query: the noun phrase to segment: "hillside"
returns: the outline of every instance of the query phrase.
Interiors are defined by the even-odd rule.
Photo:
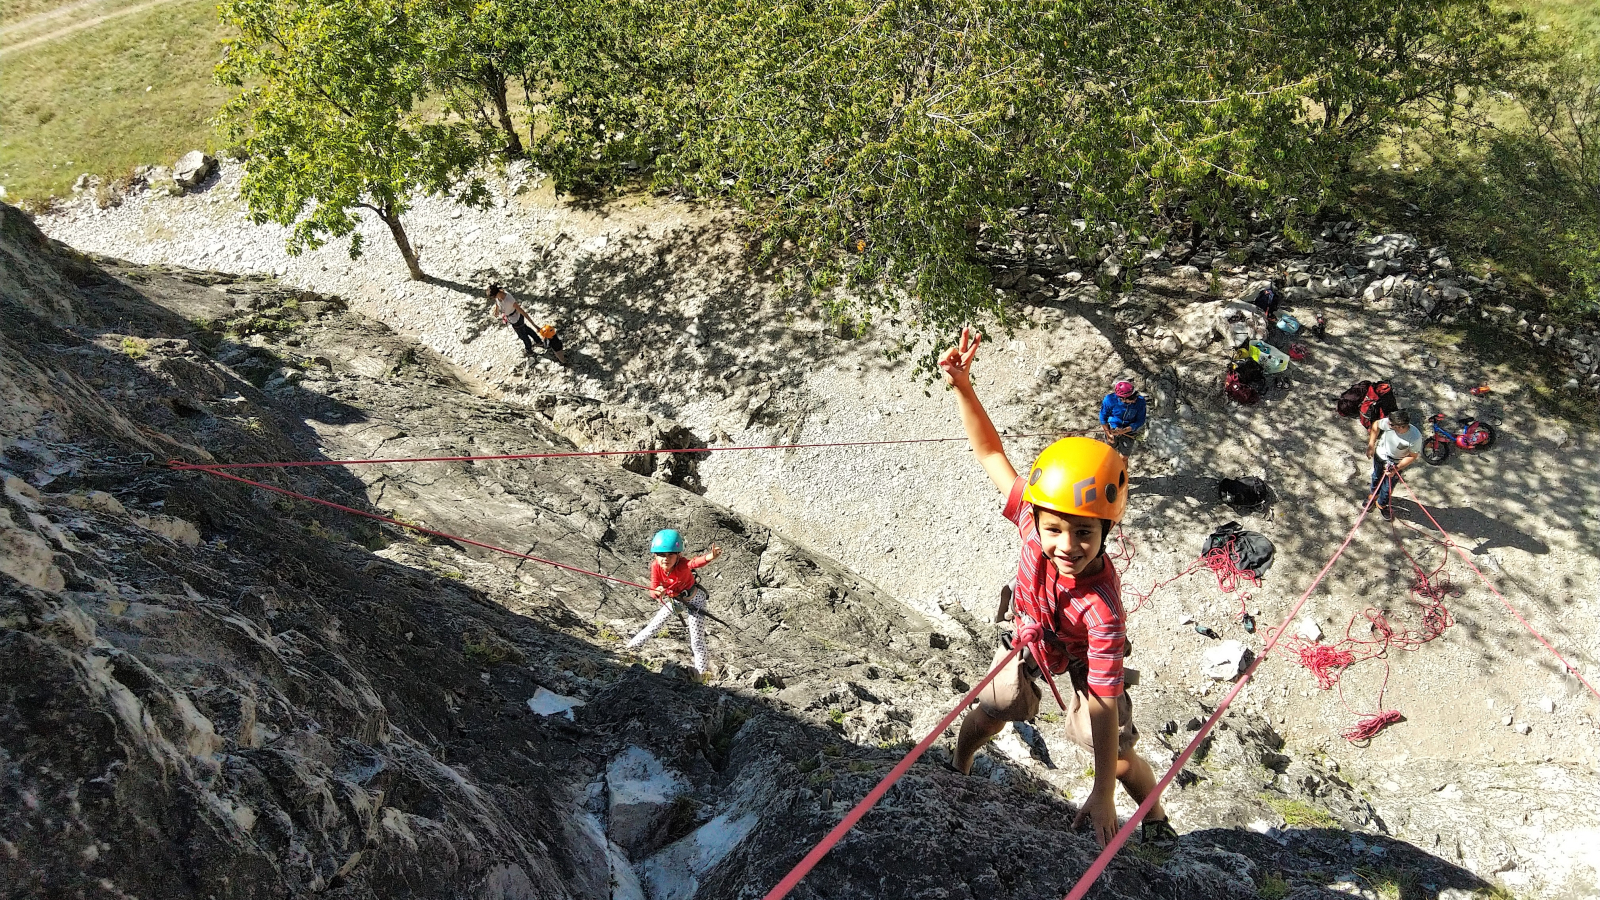
[[[79,248],[142,263],[278,276],[291,290],[338,298],[395,330],[325,307],[306,313],[185,313],[272,356],[216,357],[277,392],[309,430],[271,456],[436,455],[443,449],[529,447],[528,438],[493,433],[508,422],[584,447],[731,446],[921,438],[955,433],[953,405],[882,359],[896,324],[860,340],[841,340],[746,269],[737,240],[716,217],[649,200],[584,211],[557,203],[531,179],[502,184],[496,208],[481,215],[423,201],[415,218],[433,283],[410,284],[381,240],[356,264],[333,248],[289,259],[279,231],[244,222],[227,171],[203,193],[174,199],[139,192],[111,211],[84,202],[42,221],[47,231]],[[1489,368],[1452,346],[1452,329],[1346,295],[1300,299],[1295,314],[1325,309],[1333,324],[1289,389],[1258,408],[1228,408],[1213,390],[1224,353],[1215,345],[1162,349],[1213,298],[1208,281],[1175,269],[1110,304],[1081,290],[1029,301],[1031,328],[996,341],[979,362],[980,388],[1000,424],[1016,434],[1084,426],[1111,376],[1133,370],[1157,402],[1151,440],[1135,457],[1125,585],[1142,592],[1192,563],[1206,533],[1236,515],[1215,502],[1215,477],[1264,472],[1280,497],[1275,511],[1241,518],[1278,544],[1278,562],[1249,604],[1263,626],[1279,620],[1355,521],[1365,476],[1355,427],[1328,411],[1326,400],[1356,377],[1388,376],[1413,409],[1472,410],[1502,429],[1494,449],[1412,473],[1419,495],[1446,528],[1463,536],[1509,598],[1585,673],[1595,672],[1598,512],[1592,427],[1538,413],[1526,361]],[[1384,703],[1406,717],[1360,749],[1339,738],[1355,717],[1287,656],[1265,665],[1211,752],[1169,804],[1185,838],[1179,855],[1163,861],[1125,852],[1118,865],[1160,864],[1180,896],[1250,896],[1280,876],[1302,897],[1342,884],[1379,893],[1382,879],[1471,893],[1491,880],[1532,896],[1589,897],[1597,819],[1584,801],[1597,782],[1596,704],[1434,540],[1414,506],[1394,529],[1368,521],[1308,610],[1331,641],[1370,603],[1407,622],[1408,552],[1461,586],[1453,628],[1415,654],[1392,654]],[[399,483],[357,467],[340,487],[441,530],[500,538],[629,576],[648,523],[704,508],[708,524],[690,539],[729,546],[726,572],[761,571],[740,534],[764,533],[847,585],[883,626],[863,627],[798,595],[780,613],[750,598],[716,602],[731,627],[712,641],[730,665],[723,685],[688,692],[759,704],[773,713],[735,738],[812,745],[789,778],[802,797],[827,783],[830,799],[857,796],[895,759],[894,745],[932,724],[954,698],[946,670],[968,680],[986,657],[984,620],[1015,553],[981,473],[959,445],[711,453],[694,465],[656,467],[645,495],[667,506],[599,508],[605,521],[527,540],[547,516],[524,512],[509,485],[409,479]],[[800,890],[850,885],[856,861],[910,847],[902,897],[961,878],[922,864],[946,842],[925,830],[929,821],[982,822],[971,807],[1003,798],[1037,812],[1026,863],[992,864],[1039,880],[972,883],[973,896],[1042,896],[1065,888],[1088,847],[1061,827],[1039,787],[1081,798],[1087,759],[1044,727],[1034,748],[1009,735],[987,754],[986,778],[965,782],[929,768],[924,789],[867,818],[868,839],[844,844]],[[1141,748],[1159,769],[1218,695],[1197,664],[1206,645],[1186,617],[1260,648],[1234,620],[1239,604],[1202,571],[1161,589],[1132,617]],[[513,613],[553,621],[600,665],[647,611],[634,597],[621,615],[598,612],[616,591],[520,568],[554,596],[527,598],[490,563],[466,565],[449,548],[407,545]],[[516,342],[488,316],[479,291],[490,277],[505,281],[536,315],[560,320],[575,364],[521,363]],[[698,896],[728,896],[783,869],[752,846],[729,858]],[[1278,248],[1249,264],[1213,268],[1224,297],[1295,255]],[[1359,712],[1374,710],[1384,667],[1374,662],[1346,675],[1344,699]],[[1244,869],[1203,858],[1215,887],[1183,882],[1192,855],[1216,845],[1244,856]],[[332,424],[320,410],[346,403],[384,429]],[[610,714],[594,722],[593,753],[612,759]],[[578,652],[575,643],[519,647],[531,661]],[[120,318],[91,304],[114,359]],[[730,794],[695,795],[707,819],[732,810]],[[828,810],[779,830],[816,836]],[[1355,250],[1332,240],[1307,269]],[[161,269],[119,268],[127,279],[165,280]],[[551,691],[573,692],[576,669],[565,665]],[[1495,393],[1473,402],[1465,390],[1487,379]],[[409,566],[438,582],[437,568],[408,555]],[[678,645],[660,639],[645,650],[656,658]],[[937,654],[914,637],[937,631]],[[805,841],[777,844],[791,861]],[[239,276],[173,273],[230,283]],[[841,689],[837,671],[863,666]],[[745,631],[774,635],[751,646]]]

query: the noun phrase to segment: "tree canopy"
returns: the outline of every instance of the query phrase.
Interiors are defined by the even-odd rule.
[[[537,154],[565,186],[647,167],[657,185],[742,205],[773,253],[788,249],[819,289],[847,285],[845,315],[914,302],[916,315],[937,331],[997,307],[986,270],[972,252],[975,226],[1004,225],[1019,205],[1050,214],[1064,242],[1095,240],[1095,229],[1069,227],[1072,220],[1115,220],[1134,233],[1158,232],[1184,221],[1219,229],[1235,224],[1246,210],[1291,223],[1339,200],[1354,158],[1418,117],[1456,117],[1535,55],[1530,25],[1482,0],[1197,0],[1126,3],[1119,0],[705,0],[624,2],[570,4],[567,14],[596,24],[552,48],[552,68],[561,74]]]
[[[1004,312],[974,245],[980,231],[1008,228],[1021,207],[1048,219],[1065,248],[1103,253],[1100,223],[1148,237],[1229,233],[1254,216],[1289,230],[1343,202],[1373,150],[1418,127],[1444,132],[1471,121],[1487,95],[1529,83],[1526,74],[1554,58],[1532,23],[1488,0],[756,0],[337,0],[314,7],[303,0],[223,0],[223,15],[242,31],[220,71],[243,90],[228,111],[251,156],[247,195],[261,217],[296,222],[301,245],[351,231],[350,210],[365,204],[397,222],[411,192],[451,190],[470,200],[479,186],[466,175],[525,151],[569,193],[638,184],[737,205],[765,251],[789,264],[799,285],[844,319],[893,310],[914,316],[931,333]],[[430,116],[417,112],[428,97],[441,97]],[[520,89],[524,108],[517,113],[506,98]]]
[[[414,280],[425,277],[401,221],[414,191],[448,193],[468,202],[481,202],[485,188],[473,169],[484,155],[464,123],[425,115],[417,108],[428,92],[427,72],[415,63],[424,56],[418,38],[426,31],[412,28],[413,4],[405,0],[342,0],[322,5],[290,0],[223,0],[218,9],[223,21],[240,30],[218,67],[218,79],[240,89],[218,120],[248,159],[241,191],[255,220],[294,226],[288,243],[291,253],[319,246],[328,239],[349,236],[352,258],[363,250],[356,211],[366,208],[388,227]]]

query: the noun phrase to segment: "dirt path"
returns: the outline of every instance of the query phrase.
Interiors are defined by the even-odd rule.
[[[66,25],[53,31],[17,42],[0,48],[0,57],[53,41],[71,34],[97,26],[105,22],[173,3],[179,0],[148,0],[142,3],[125,7],[88,19]],[[37,24],[63,17],[77,11],[97,4],[100,0],[85,0],[85,1],[35,16],[16,24],[0,28],[0,41],[8,35],[24,31]]]

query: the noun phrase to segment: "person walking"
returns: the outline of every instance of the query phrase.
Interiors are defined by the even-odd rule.
[[[487,297],[492,303],[495,314],[506,324],[510,326],[523,343],[525,356],[533,356],[535,335],[529,323],[530,318],[514,297],[498,283],[491,283],[487,289]]]
[[[1393,521],[1391,495],[1397,473],[1412,465],[1420,455],[1423,439],[1421,432],[1410,423],[1409,411],[1398,409],[1377,420],[1369,427],[1366,455],[1373,460],[1370,493],[1383,519]]]

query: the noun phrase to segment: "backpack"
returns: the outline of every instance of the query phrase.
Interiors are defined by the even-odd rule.
[[[1345,418],[1355,418],[1360,414],[1362,405],[1372,382],[1363,380],[1352,385],[1338,396],[1335,406],[1338,415]]]
[[[1219,497],[1222,502],[1237,509],[1247,509],[1261,505],[1270,499],[1270,492],[1265,480],[1256,476],[1249,476],[1241,479],[1225,478],[1220,480],[1218,486]]]
[[[1273,564],[1275,548],[1271,541],[1259,533],[1245,530],[1236,522],[1228,522],[1212,533],[1204,544],[1201,552],[1202,558],[1215,549],[1227,547],[1237,569],[1252,571],[1257,579],[1263,577]]]
[[[1359,408],[1359,420],[1363,426],[1369,428],[1379,418],[1383,418],[1398,410],[1398,403],[1388,382],[1370,382]]]
[[[1253,405],[1260,401],[1260,391],[1255,387],[1244,382],[1237,372],[1231,371],[1226,374],[1224,384],[1224,393],[1227,398],[1242,405]]]

